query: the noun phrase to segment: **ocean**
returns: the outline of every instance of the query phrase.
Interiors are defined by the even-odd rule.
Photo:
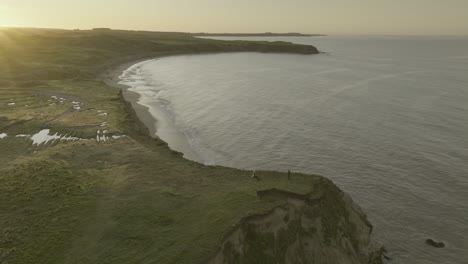
[[[173,56],[146,61],[130,67],[121,77],[123,84],[129,85],[131,90],[141,94],[140,103],[149,106],[157,121],[158,135],[173,148],[184,153],[187,158],[211,165],[221,165],[252,170],[276,170],[320,174],[331,179],[363,208],[374,227],[374,239],[385,246],[392,263],[468,263],[468,37],[340,36],[320,37],[279,37],[217,38],[227,40],[235,39],[281,41],[314,45],[323,53],[318,55],[235,53]],[[445,242],[446,247],[438,250],[425,244],[427,238]]]

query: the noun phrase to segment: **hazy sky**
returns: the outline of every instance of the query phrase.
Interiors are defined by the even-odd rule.
[[[77,28],[108,27],[123,29],[133,29],[167,31],[202,32],[293,32],[339,34],[468,34],[468,0],[0,0],[0,27],[30,27]]]

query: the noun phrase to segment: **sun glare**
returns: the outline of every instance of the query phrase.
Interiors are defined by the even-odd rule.
[[[9,39],[7,33],[6,35],[6,30],[8,29],[4,28],[0,28],[0,42],[1,44],[5,44]]]

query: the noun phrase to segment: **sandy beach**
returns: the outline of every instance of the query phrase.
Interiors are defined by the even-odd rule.
[[[159,59],[163,57],[176,56],[173,54],[168,54],[150,58],[135,60],[129,62],[123,63],[111,68],[99,77],[108,85],[122,90],[122,96],[125,101],[130,104],[139,120],[141,121],[148,130],[151,137],[155,138],[159,138],[165,141],[172,150],[183,153],[184,158],[197,162],[202,163],[205,161],[192,149],[185,134],[178,129],[162,107],[154,98],[146,97],[136,91],[132,91],[132,87],[122,83],[122,79],[121,78],[125,71],[136,65],[147,61]]]

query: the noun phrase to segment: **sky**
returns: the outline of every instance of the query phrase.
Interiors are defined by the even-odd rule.
[[[84,29],[98,27],[107,27],[119,29],[163,31],[198,32],[290,32],[336,34],[416,35],[468,35],[468,0],[0,0],[0,27],[36,27],[47,28]]]

